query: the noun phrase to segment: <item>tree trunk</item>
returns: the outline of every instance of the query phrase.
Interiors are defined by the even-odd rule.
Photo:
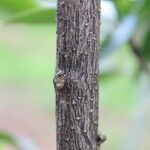
[[[54,82],[56,93],[56,107],[57,129],[57,150],[97,150],[101,143],[101,139],[98,135],[98,102],[99,96],[98,92],[99,88],[98,84],[99,66],[98,62],[99,54],[99,45],[100,23],[100,0],[58,0],[57,3],[57,61],[56,72]]]

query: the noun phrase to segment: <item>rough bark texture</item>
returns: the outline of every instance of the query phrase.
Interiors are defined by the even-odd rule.
[[[57,61],[56,72],[54,80],[55,87],[56,93],[56,107],[57,129],[57,150],[97,150],[102,140],[98,136],[98,82],[99,67],[98,63],[99,53],[99,44],[100,22],[100,0],[58,0],[57,3]]]

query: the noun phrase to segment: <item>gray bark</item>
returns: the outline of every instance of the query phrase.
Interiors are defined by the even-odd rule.
[[[56,71],[55,75],[54,82],[56,93],[56,103],[57,133],[57,150],[97,150],[103,140],[98,136],[98,102],[99,96],[98,92],[99,88],[98,83],[99,66],[98,62],[99,54],[99,44],[100,22],[100,0],[58,0],[57,3],[57,58]]]

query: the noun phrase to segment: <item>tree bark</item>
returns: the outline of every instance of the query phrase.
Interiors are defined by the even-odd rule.
[[[99,66],[98,62],[99,54],[99,45],[100,23],[100,0],[58,0],[57,3],[57,57],[56,70],[55,75],[54,82],[56,93],[56,103],[57,133],[57,150],[97,150],[101,143],[101,139],[98,135],[98,102],[99,96],[98,92],[99,88],[98,84]]]

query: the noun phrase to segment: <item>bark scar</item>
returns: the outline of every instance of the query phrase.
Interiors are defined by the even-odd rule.
[[[66,80],[66,76],[64,71],[63,70],[59,70],[59,68],[56,72],[56,73],[55,77],[53,81],[55,86],[58,90],[62,90],[65,84]]]

